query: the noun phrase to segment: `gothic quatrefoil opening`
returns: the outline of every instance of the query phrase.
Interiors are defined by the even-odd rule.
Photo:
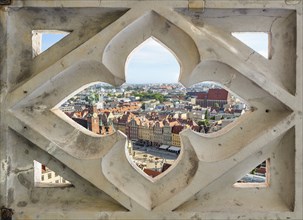
[[[86,57],[76,62],[71,62],[71,57],[58,63],[55,70],[59,70],[55,75],[51,68],[42,72],[36,77],[15,90],[10,97],[13,104],[16,96],[22,99],[10,108],[11,120],[9,126],[32,141],[46,151],[59,157],[60,151],[68,154],[69,158],[66,163],[71,166],[75,163],[100,162],[89,174],[80,168],[77,172],[108,193],[127,207],[131,208],[125,201],[125,197],[117,195],[117,193],[101,184],[101,180],[112,184],[117,190],[148,210],[173,210],[186,201],[196,193],[202,190],[223,176],[227,176],[227,182],[232,184],[257,165],[250,161],[247,166],[235,167],[241,162],[245,161],[252,155],[258,158],[259,163],[268,158],[271,151],[279,142],[286,131],[294,125],[294,116],[291,110],[272,94],[266,91],[250,79],[241,74],[237,69],[244,69],[215,60],[204,60],[200,62],[200,56],[201,52],[197,50],[197,44],[190,36],[195,34],[189,29],[180,28],[162,16],[154,12],[147,12],[138,19],[131,18],[122,30],[118,30],[116,36],[109,41],[102,53],[102,62]],[[79,88],[92,82],[102,81],[113,85],[117,85],[124,81],[124,65],[128,55],[135,47],[150,36],[154,36],[172,49],[181,62],[181,72],[180,81],[187,86],[204,81],[216,81],[238,94],[255,109],[251,112],[241,117],[229,132],[223,134],[206,137],[188,129],[181,133],[182,150],[179,160],[163,178],[149,180],[136,171],[128,161],[125,153],[126,147],[126,136],[119,132],[103,137],[89,133],[70,125],[61,113],[53,110],[53,106],[58,106],[62,100],[77,93]],[[80,48],[82,52],[89,49],[88,44]],[[166,14],[171,20],[175,20],[170,12]],[[186,21],[182,20],[179,25],[183,27]],[[92,41],[100,40],[100,36]],[[237,172],[231,172],[236,167]]]

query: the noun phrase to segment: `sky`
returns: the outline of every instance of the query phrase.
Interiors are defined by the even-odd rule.
[[[134,84],[139,83],[177,83],[179,78],[180,70],[180,65],[174,55],[163,45],[152,38],[150,38],[144,42],[140,45],[130,54],[126,63],[126,82]],[[260,54],[266,58],[268,57],[268,37],[267,33],[256,32],[254,33],[232,33],[232,35]],[[66,36],[66,34],[56,34],[53,33],[49,34],[42,34],[42,51],[47,49],[60,40]]]
[[[254,50],[267,59],[268,57],[268,34],[263,32],[258,32],[252,33],[250,32],[242,33],[236,32],[238,33],[232,33],[232,35],[244,43],[252,49]]]
[[[180,70],[180,65],[173,54],[164,46],[163,46],[152,38],[151,37],[133,51],[129,56],[126,65],[126,81],[129,83],[137,83],[140,78],[139,82],[148,83],[177,83],[178,81]]]
[[[46,50],[53,45],[59,41],[67,35],[68,34],[60,33],[48,33],[46,34],[42,34],[42,52]]]

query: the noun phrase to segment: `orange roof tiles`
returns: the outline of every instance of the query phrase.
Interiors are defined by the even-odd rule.
[[[146,174],[154,178],[155,177],[159,175],[160,174],[162,173],[160,172],[149,169],[148,170],[147,168],[143,170]]]
[[[224,89],[209,89],[207,97],[208,100],[227,100],[228,96],[228,91],[227,91]]]
[[[177,134],[179,134],[184,128],[184,126],[180,125],[176,125],[172,127],[172,133]]]

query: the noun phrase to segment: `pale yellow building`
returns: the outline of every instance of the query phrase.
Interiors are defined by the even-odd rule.
[[[184,128],[184,126],[180,125],[176,125],[172,127],[172,145],[174,146],[181,147],[180,135],[179,134]]]

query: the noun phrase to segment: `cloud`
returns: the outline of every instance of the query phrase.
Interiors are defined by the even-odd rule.
[[[171,64],[173,62],[178,63],[178,62],[175,56],[166,48],[161,44],[152,39],[149,39],[142,44],[133,51],[128,58],[129,63],[130,62],[140,63],[144,63],[148,64],[151,63],[157,63],[159,64],[164,63],[162,64],[167,63]]]
[[[126,66],[126,79],[128,83],[154,83],[169,82],[174,83],[178,81],[180,70],[180,66],[177,60],[173,54],[166,48],[162,45],[151,38],[149,40],[145,41],[142,45],[135,49],[129,57]]]

